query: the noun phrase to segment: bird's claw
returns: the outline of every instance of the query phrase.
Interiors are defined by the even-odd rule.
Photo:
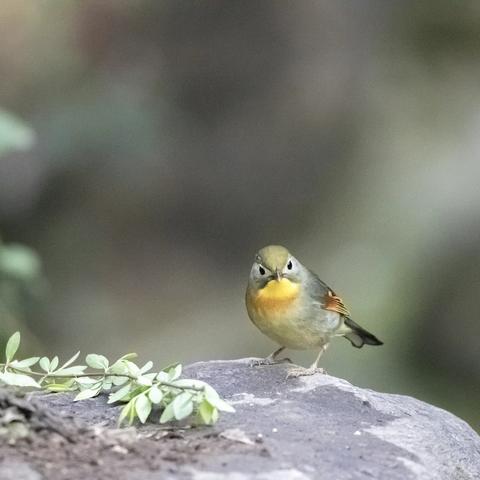
[[[274,360],[273,363],[274,364],[290,363],[291,364],[293,363],[291,359],[287,357],[283,358]]]
[[[291,359],[287,358],[278,359],[274,359],[270,357],[267,357],[263,359],[250,360],[250,366],[252,367],[263,366],[279,364],[284,363],[292,363]]]

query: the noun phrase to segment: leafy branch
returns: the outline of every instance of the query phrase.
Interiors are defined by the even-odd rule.
[[[180,378],[182,371],[182,364],[171,365],[158,372],[150,372],[154,364],[150,361],[140,367],[132,361],[138,356],[134,353],[126,354],[111,364],[104,355],[88,354],[85,359],[86,365],[73,365],[80,355],[79,351],[67,361],[59,366],[59,358],[33,357],[22,360],[14,359],[20,344],[20,333],[16,332],[8,340],[5,351],[5,363],[0,363],[0,383],[12,386],[35,388],[53,392],[78,392],[74,401],[92,398],[103,392],[109,392],[108,403],[125,403],[118,420],[119,424],[132,424],[137,418],[144,424],[154,410],[162,410],[159,423],[165,423],[174,420],[181,420],[195,414],[199,423],[212,424],[216,422],[220,411],[233,412],[233,408],[221,398],[213,388],[203,381]],[[31,368],[38,365],[37,371]],[[89,366],[92,371],[86,371]]]

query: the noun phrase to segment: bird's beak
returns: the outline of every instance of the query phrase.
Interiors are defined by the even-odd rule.
[[[275,277],[277,281],[280,281],[282,279],[282,275],[281,271],[278,270],[280,269],[276,269],[275,272]]]

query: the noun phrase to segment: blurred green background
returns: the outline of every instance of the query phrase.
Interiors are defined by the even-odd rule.
[[[479,429],[480,415],[480,3],[475,1],[397,2],[370,1],[230,2],[3,0],[0,18],[0,199],[0,334],[3,340],[17,328],[23,332],[24,352],[71,355],[78,349],[115,356],[132,350],[159,363],[267,355],[275,346],[249,323],[242,299],[254,252],[267,243],[282,243],[344,297],[356,320],[384,341],[385,347],[357,350],[339,338],[322,362],[329,372],[369,388],[412,395],[453,411]],[[315,352],[291,353],[296,361],[308,365]]]

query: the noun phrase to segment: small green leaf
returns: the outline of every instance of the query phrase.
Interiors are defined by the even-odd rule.
[[[234,408],[226,402],[220,398],[217,392],[209,385],[205,385],[205,397],[208,402],[214,407],[215,407],[219,410],[228,412],[232,413],[235,412]]]
[[[107,370],[109,365],[108,359],[105,356],[96,354],[88,354],[85,359],[88,366],[95,369],[100,369]]]
[[[40,367],[46,372],[49,372],[50,364],[50,360],[46,357],[42,357],[39,362]]]
[[[175,397],[172,403],[174,415],[177,420],[181,420],[187,417],[191,414],[193,410],[193,405],[192,396],[189,392],[184,392]]]
[[[10,337],[7,343],[5,352],[6,356],[6,362],[9,363],[13,358],[18,349],[20,342],[20,332],[17,331]]]
[[[67,361],[61,366],[59,370],[63,370],[70,365],[77,359],[80,354],[80,351],[79,351],[74,355]]]
[[[203,390],[207,384],[204,382],[199,380],[191,379],[180,379],[169,382],[172,383],[172,384],[181,388],[187,388],[191,387],[194,389],[199,389]]]
[[[214,403],[219,397],[218,393],[209,385],[205,385],[204,392],[205,390],[205,396],[207,400],[208,401],[213,405]]]
[[[169,379],[170,382],[175,380],[179,378],[181,376],[182,370],[182,365],[180,364],[178,364],[176,365],[168,371]]]
[[[218,410],[217,408],[213,408],[212,412],[211,421],[212,424],[216,423],[218,420],[219,415]]]
[[[213,411],[215,408],[208,401],[204,400],[200,405],[198,409],[198,413],[203,423],[207,425],[213,423],[212,420]]]
[[[179,362],[174,362],[176,363],[172,363],[164,367],[162,370],[163,371],[167,373],[173,368],[174,368],[179,365]]]
[[[169,382],[169,377],[168,373],[162,371],[157,374],[156,379],[160,382]]]
[[[111,365],[108,369],[108,373],[116,374],[117,375],[124,374],[128,374],[129,372],[124,360],[118,360],[118,361]]]
[[[0,374],[0,381],[12,386],[29,387],[41,388],[39,384],[32,378],[27,375],[13,373],[11,372],[4,372]]]
[[[136,377],[140,375],[140,368],[134,363],[130,361],[126,360],[125,363],[126,366],[129,374],[134,377]]]
[[[137,353],[128,353],[120,358],[119,360],[132,360],[138,357]]]
[[[113,385],[118,386],[122,385],[129,381],[129,378],[127,377],[118,377],[114,376],[116,377],[112,377],[111,376]]]
[[[149,415],[152,409],[152,405],[149,399],[144,393],[136,397],[135,404],[135,409],[139,419],[140,419],[141,423],[145,423],[145,422]]]
[[[136,380],[136,381],[139,385],[146,386],[151,386],[152,384],[152,380],[149,378],[145,376],[139,376]]]
[[[40,357],[32,357],[22,360],[13,360],[9,365],[13,368],[25,369],[30,367],[37,363]]]
[[[154,404],[159,404],[163,398],[163,395],[160,389],[155,385],[153,385],[148,393],[150,401]]]
[[[122,408],[118,421],[118,425],[122,425],[122,423],[129,417],[129,421],[130,425],[132,423],[134,414],[131,413],[134,412],[134,405],[132,401],[130,401]]]
[[[50,371],[54,372],[53,371],[58,367],[59,360],[58,356],[56,356],[51,360],[50,365]]]
[[[129,425],[132,425],[136,415],[135,403],[135,399],[133,399],[129,402],[128,402],[122,410],[119,419],[118,424],[120,425],[125,422],[126,419]]]
[[[102,388],[102,384],[100,382],[100,385],[95,387],[83,390],[74,398],[74,401],[84,400],[87,399],[92,398],[98,395]]]
[[[148,361],[144,366],[140,368],[140,373],[143,374],[144,374],[149,371],[153,367],[153,363],[152,361]]]
[[[89,377],[79,377],[81,378],[76,378],[75,381],[80,385],[84,386],[93,385],[99,383],[98,379],[96,379]]]
[[[112,387],[112,382],[107,379],[105,379],[102,384],[102,390],[105,391],[110,391]]]
[[[233,413],[235,412],[235,410],[232,406],[222,399],[220,398],[219,398],[214,402],[213,406],[217,408],[218,410],[226,412]]]
[[[131,388],[130,384],[124,386],[115,392],[110,394],[107,403],[111,404],[120,401],[129,394]]]
[[[168,422],[174,419],[175,417],[173,409],[173,402],[170,402],[165,408],[163,411],[159,421],[163,424]]]

